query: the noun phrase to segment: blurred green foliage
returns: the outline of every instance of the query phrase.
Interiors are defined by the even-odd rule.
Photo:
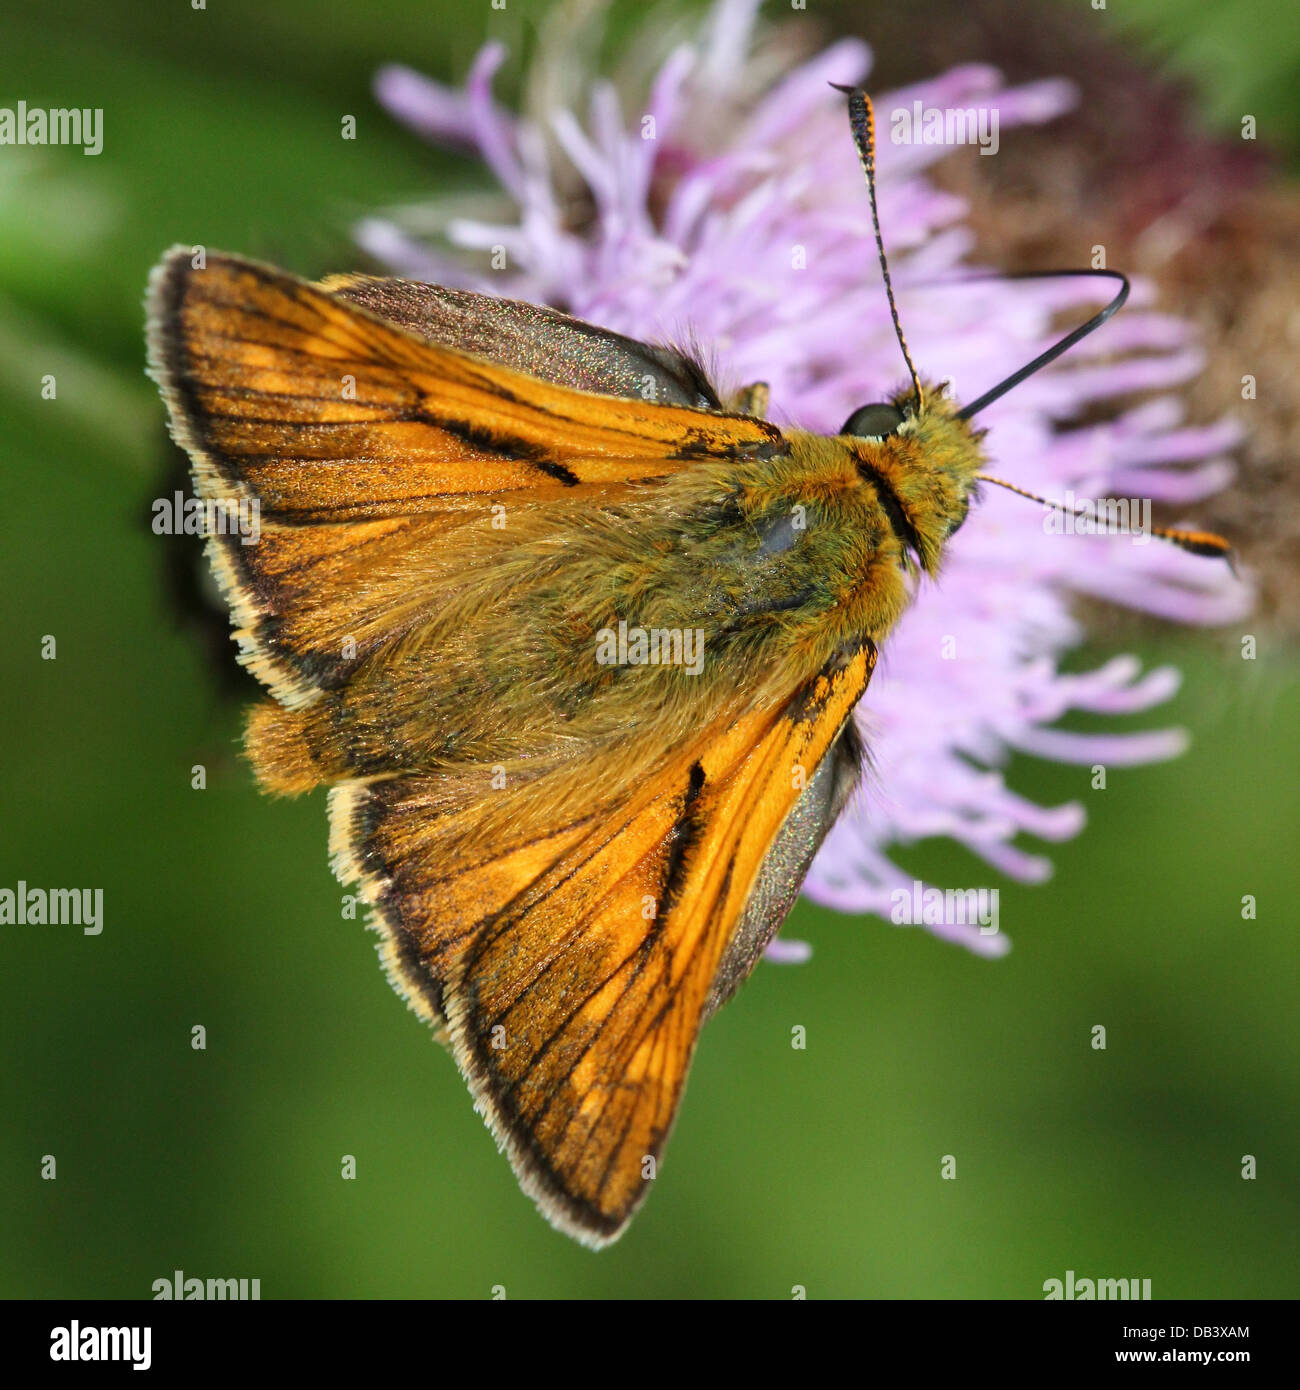
[[[807,967],[765,967],[708,1029],[658,1189],[622,1244],[595,1257],[547,1229],[517,1190],[448,1059],[391,994],[326,865],[323,801],[263,802],[236,756],[239,713],[169,603],[162,552],[146,521],[167,465],[158,399],[142,373],[141,296],[150,264],[174,240],[240,250],[313,274],[355,263],[346,228],[359,213],[479,173],[398,130],[368,96],[372,69],[395,58],[450,80],[490,32],[523,42],[538,5],[399,1],[353,6],[223,0],[208,7],[79,3],[4,8],[0,104],[103,106],[105,152],[0,149],[0,468],[4,797],[0,885],[102,885],[107,927],[97,939],[68,928],[0,928],[0,1294],[143,1297],[169,1274],[260,1277],[264,1296],[537,1296],[790,1296],[1033,1297],[1062,1274],[1151,1277],[1157,1297],[1297,1294],[1296,958],[1297,659],[1263,642],[1259,661],[1241,662],[1230,640],[1173,632],[1145,642],[1145,658],[1182,664],[1189,679],[1166,715],[1194,731],[1193,751],[1172,765],[1113,773],[1107,791],[1091,792],[1086,770],[1026,761],[1011,768],[1013,786],[1047,803],[1082,799],[1092,822],[1080,839],[1053,850],[1059,873],[1045,888],[1002,884],[1002,921],[1017,949],[990,965],[912,931],[799,906],[788,930],[816,945]],[[1124,7],[1127,32],[1145,33],[1214,85],[1211,116],[1266,106],[1277,128],[1296,132],[1295,44],[1253,17],[1289,8],[1145,0]],[[958,849],[938,843],[913,847],[904,862],[936,881],[989,881]],[[358,140],[339,140],[340,114],[358,116]],[[39,660],[42,635],[58,637],[57,661]],[[57,1156],[57,1181],[39,1179],[42,1154]],[[57,374],[57,403],[39,396],[44,373]],[[942,1155],[956,1155],[958,1180],[939,1180]],[[1242,894],[1257,896],[1258,920],[1241,920]],[[208,767],[207,790],[190,790],[192,765]],[[340,1180],[342,1155],[357,1156],[357,1180]],[[1258,1157],[1258,1179],[1241,1180],[1242,1155]],[[207,1051],[190,1049],[192,1025],[207,1028]],[[1108,1028],[1107,1051],[1089,1046],[1096,1023]],[[790,1048],[793,1026],[808,1028],[807,1050]]]

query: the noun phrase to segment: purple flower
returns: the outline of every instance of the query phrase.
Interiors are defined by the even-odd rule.
[[[875,258],[866,193],[836,83],[863,83],[871,63],[866,46],[846,40],[793,68],[754,33],[758,0],[719,0],[697,41],[672,53],[637,99],[593,79],[585,122],[568,110],[552,111],[547,129],[502,110],[491,91],[502,48],[482,49],[461,92],[399,67],[384,68],[375,79],[379,101],[420,135],[477,153],[502,187],[502,207],[488,212],[451,199],[366,220],[356,231],[362,246],[403,275],[556,305],[580,317],[640,338],[703,344],[724,389],[760,379],[771,383],[773,419],[834,433],[855,406],[882,397],[904,377]],[[1080,804],[1043,809],[1012,792],[999,770],[1012,751],[1081,764],[1132,764],[1175,756],[1185,744],[1179,731],[1079,735],[1052,727],[1069,711],[1129,714],[1169,698],[1180,678],[1170,667],[1142,673],[1137,658],[1120,657],[1085,675],[1061,673],[1059,659],[1085,635],[1071,612],[1072,595],[1091,595],[1180,622],[1227,623],[1248,611],[1251,593],[1221,564],[1129,537],[1053,534],[1037,506],[990,487],[951,547],[942,582],[923,587],[887,645],[859,716],[875,769],[828,837],[804,887],[817,902],[889,918],[896,893],[911,895],[912,879],[891,861],[889,848],[935,834],[953,838],[1014,879],[1041,881],[1051,862],[1016,845],[1022,831],[1047,842],[1073,837],[1085,821]],[[935,283],[970,271],[963,202],[935,188],[926,170],[948,147],[893,141],[894,112],[958,108],[981,112],[1001,130],[1052,119],[1074,101],[1070,84],[1055,79],[1007,89],[990,67],[964,66],[902,91],[876,95],[880,215],[909,344],[925,375],[952,379],[958,396],[969,401],[1050,344],[1061,310],[1082,318],[1095,307],[1095,290],[1082,281]],[[981,415],[998,475],[1050,497],[1154,499],[1188,506],[1228,483],[1232,427],[1188,428],[1177,395],[1151,396],[1096,423],[1076,423],[1087,406],[1181,384],[1199,372],[1203,359],[1190,325],[1150,309],[1150,291],[1139,283],[1125,313]],[[989,956],[1006,950],[1006,938],[969,924],[929,925],[938,934]],[[575,217],[575,186],[585,193],[585,216]],[[773,954],[799,958],[798,942]]]

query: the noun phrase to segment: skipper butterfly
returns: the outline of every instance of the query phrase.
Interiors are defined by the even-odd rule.
[[[248,720],[246,749],[263,789],[291,795],[328,785],[333,868],[371,904],[390,980],[447,1045],[523,1186],[553,1225],[595,1248],[619,1236],[645,1195],[679,1105],[700,1028],[748,975],[790,910],[811,860],[858,779],[862,752],[851,716],[916,577],[937,575],[947,540],[963,522],[985,459],[973,414],[1105,320],[1125,296],[965,410],[916,375],[897,317],[876,211],[872,106],[854,90],[848,112],[865,169],[882,275],[911,383],[890,401],[859,408],[833,438],[770,424],[761,385],[724,400],[689,356],[598,329],[550,309],[396,279],[344,274],[315,284],[238,257],[173,249],[155,270],[149,289],[149,360],[202,498],[257,506],[260,539],[215,535],[208,543],[246,665],[270,691]],[[1217,536],[1168,531],[1167,538],[1206,555],[1225,550]]]

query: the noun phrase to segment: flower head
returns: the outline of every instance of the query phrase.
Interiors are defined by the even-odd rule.
[[[504,50],[486,46],[459,92],[400,67],[379,72],[376,93],[392,113],[428,139],[469,149],[487,164],[506,199],[502,215],[474,215],[454,200],[367,220],[357,229],[361,245],[404,275],[555,305],[592,322],[642,339],[703,344],[720,384],[770,383],[773,420],[833,434],[857,405],[884,398],[904,377],[872,241],[869,208],[841,97],[829,83],[862,84],[871,66],[866,45],[846,40],[795,66],[754,35],[759,0],[719,0],[699,37],[671,53],[636,101],[593,79],[586,116],[555,109],[546,125],[503,111],[491,91]],[[913,880],[890,860],[890,847],[934,835],[953,837],[1006,875],[1032,882],[1048,875],[1049,861],[1016,845],[1021,832],[1051,842],[1075,835],[1085,819],[1078,804],[1043,809],[1010,790],[999,768],[1017,751],[1068,762],[1125,764],[1171,757],[1184,746],[1178,731],[1078,735],[1052,727],[1067,712],[1132,713],[1169,698],[1179,681],[1172,668],[1142,673],[1136,658],[1118,658],[1087,674],[1063,674],[1060,658],[1084,637],[1070,598],[1088,594],[1181,622],[1224,623],[1246,611],[1250,594],[1220,564],[1129,537],[1052,534],[1032,504],[990,488],[952,543],[940,584],[925,584],[887,645],[859,716],[875,769],[829,835],[804,886],[810,897],[840,909],[884,915]],[[971,400],[1049,345],[1061,312],[1084,313],[1096,292],[1084,282],[982,280],[953,286],[971,244],[962,201],[935,188],[926,171],[951,148],[904,132],[912,114],[964,110],[996,132],[1052,119],[1074,100],[1070,84],[1054,79],[1007,89],[994,69],[969,64],[903,91],[876,95],[878,200],[894,283],[913,355],[926,376],[950,378],[959,397]],[[981,415],[999,475],[1044,495],[1192,503],[1228,482],[1232,427],[1186,428],[1177,395],[1155,394],[1193,377],[1203,360],[1189,325],[1153,310],[1140,283],[1126,313]],[[986,955],[1005,950],[1006,939],[964,922],[929,927]]]

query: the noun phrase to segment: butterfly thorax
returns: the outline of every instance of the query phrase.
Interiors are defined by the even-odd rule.
[[[671,748],[695,722],[773,707],[845,649],[885,639],[909,603],[918,571],[935,572],[945,539],[964,514],[970,478],[979,465],[978,448],[966,427],[938,408],[880,440],[787,430],[785,450],[775,457],[701,463],[608,499],[585,497],[511,506],[506,529],[472,521],[478,548],[462,550],[462,566],[432,582],[427,620],[399,663],[362,661],[334,706],[305,714],[304,728],[321,772],[369,771],[373,753],[417,769],[504,765],[568,756],[565,750],[613,739],[634,720],[647,740]],[[392,711],[411,710],[399,724]]]

